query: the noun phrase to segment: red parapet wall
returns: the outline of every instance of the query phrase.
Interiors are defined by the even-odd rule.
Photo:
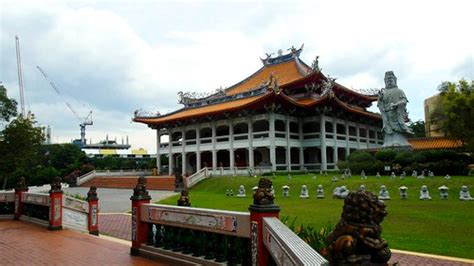
[[[125,188],[130,189],[134,188],[137,183],[138,176],[124,176],[120,177],[97,177],[81,185],[81,187],[85,187],[94,186],[101,188]],[[175,180],[174,176],[159,177],[147,176],[147,189],[152,190],[163,190],[174,191],[175,187]]]

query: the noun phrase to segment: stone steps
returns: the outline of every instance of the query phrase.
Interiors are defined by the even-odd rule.
[[[125,176],[115,177],[111,176],[109,177],[97,177],[81,185],[81,187],[86,187],[95,186],[101,188],[123,188],[132,189],[136,186],[139,176]],[[156,177],[146,176],[147,184],[147,189],[152,190],[163,190],[174,191],[175,187],[175,180],[174,176],[164,176]]]

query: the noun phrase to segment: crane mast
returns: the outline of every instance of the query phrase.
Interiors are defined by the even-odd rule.
[[[17,65],[18,75],[19,89],[20,95],[20,99],[21,113],[24,118],[26,118],[25,104],[24,99],[24,94],[23,81],[22,72],[21,61],[20,48],[19,39],[17,35],[15,36],[16,52]]]
[[[86,117],[85,119],[81,118],[68,102],[63,99],[65,103],[74,115],[78,118],[81,123],[79,125],[80,127],[81,145],[84,146],[86,145],[86,141],[85,137],[86,133],[86,126],[91,125],[93,125],[92,116],[92,111],[90,111]],[[59,96],[63,97],[59,90],[52,80],[50,80],[50,79],[44,70],[39,66],[37,66],[37,68],[43,76],[49,83],[51,86]]]

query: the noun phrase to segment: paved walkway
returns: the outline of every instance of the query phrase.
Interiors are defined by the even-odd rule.
[[[51,231],[33,224],[17,221],[0,221],[0,265],[111,265],[173,265],[172,263],[166,262],[159,262],[140,257],[135,257],[130,255],[130,245],[114,242],[90,235],[69,230]]]
[[[396,250],[392,250],[392,256],[390,261],[390,265],[398,262],[398,265],[444,265],[448,266],[453,265],[474,265],[474,260],[470,260],[426,254]],[[131,216],[127,214],[100,214],[99,219],[99,229],[100,233],[110,236],[130,241],[131,239]]]
[[[99,208],[101,213],[120,213],[129,211],[131,208],[131,203],[130,198],[133,194],[133,189],[122,189],[102,188],[98,188],[97,192],[99,199]],[[169,197],[177,193],[172,191],[152,190],[148,190],[153,202]],[[86,198],[89,188],[83,187],[71,187],[69,188],[63,188],[63,191],[70,194],[78,194]]]

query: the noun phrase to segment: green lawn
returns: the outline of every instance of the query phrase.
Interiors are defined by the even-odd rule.
[[[386,202],[388,215],[382,224],[383,230],[383,237],[388,241],[391,248],[435,254],[474,259],[474,201],[463,202],[458,199],[461,186],[466,184],[474,195],[474,177],[453,176],[450,180],[446,180],[442,177],[427,178],[420,180],[413,177],[408,177],[403,180],[393,180],[386,176],[378,179],[371,175],[367,180],[362,180],[358,176],[332,183],[330,179],[332,175],[325,176],[317,175],[317,180],[312,180],[312,174],[293,176],[292,180],[288,180],[286,175],[277,176],[273,181],[276,196],[275,203],[280,206],[281,210],[280,216],[297,217],[297,224],[313,225],[318,228],[336,224],[342,211],[343,200],[332,199],[332,192],[335,186],[345,185],[351,190],[355,190],[363,183],[369,191],[378,193],[381,185],[386,185],[392,199]],[[258,184],[258,178],[244,177],[218,177],[202,181],[190,190],[190,200],[193,207],[198,207],[240,211],[248,211],[248,206],[252,203],[251,188]],[[427,185],[433,199],[429,201],[422,201],[418,199],[421,185]],[[440,200],[438,189],[442,184],[450,187],[448,200]],[[299,199],[299,193],[303,183],[309,187],[310,199]],[[315,199],[317,184],[322,184],[325,189],[326,199]],[[402,184],[408,187],[408,200],[400,200],[398,189]],[[247,198],[238,198],[234,196],[242,183],[247,191]],[[290,198],[282,197],[281,188],[284,184],[290,186]],[[178,196],[159,201],[160,203],[175,205]],[[233,197],[226,197],[225,190],[231,187],[235,193]]]

